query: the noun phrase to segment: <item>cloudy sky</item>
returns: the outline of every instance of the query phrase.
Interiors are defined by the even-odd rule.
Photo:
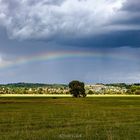
[[[59,83],[67,83],[72,80],[80,80],[86,83],[107,83],[124,82],[129,83],[140,82],[140,0],[0,0],[0,83],[23,82]]]

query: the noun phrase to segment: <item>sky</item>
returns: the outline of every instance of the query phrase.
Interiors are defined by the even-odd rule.
[[[63,0],[0,0],[0,84],[21,82],[36,83],[68,83],[72,80],[79,80],[89,84],[96,83],[136,83],[140,82],[140,0]]]

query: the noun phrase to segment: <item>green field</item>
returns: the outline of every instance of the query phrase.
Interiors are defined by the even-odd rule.
[[[140,140],[140,97],[103,97],[81,98],[76,99],[74,98],[36,97],[0,97],[0,140]]]

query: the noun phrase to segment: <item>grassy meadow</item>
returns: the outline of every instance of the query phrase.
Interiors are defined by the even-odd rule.
[[[63,98],[55,97],[0,97],[0,140],[140,140],[140,97],[123,97],[107,97],[77,98],[69,98],[61,97]]]

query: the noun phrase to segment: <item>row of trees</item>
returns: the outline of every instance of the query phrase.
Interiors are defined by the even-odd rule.
[[[21,87],[0,87],[0,94],[43,94],[47,92],[48,94],[48,91],[44,91],[43,88],[31,88],[23,87],[25,88]],[[86,97],[85,88],[84,88],[85,86],[83,82],[77,81],[73,81],[69,83],[69,92],[75,97]]]
[[[60,91],[59,93],[54,90],[55,91],[51,90],[54,92],[49,92],[49,91],[42,87],[38,88],[31,88],[23,87],[3,86],[0,87],[0,94],[61,94],[63,93],[64,95],[64,90],[66,91],[65,94],[69,94],[69,93],[75,97],[86,97],[86,93],[88,94],[100,94],[92,90],[90,90],[87,92],[89,93],[85,92],[85,84],[83,82],[77,81],[71,81],[68,86],[69,86],[69,90],[68,91],[68,87],[60,88],[59,86]],[[136,95],[140,95],[140,85],[136,85],[135,84],[127,86],[127,92],[124,93],[120,92],[110,91],[103,93],[106,94],[123,94]],[[125,86],[126,89],[126,85],[122,84],[119,84],[119,86],[123,88]],[[118,84],[114,84],[116,85],[112,85],[110,86],[115,86],[118,87]],[[111,85],[107,85],[109,86]],[[52,88],[53,90],[53,87]]]

